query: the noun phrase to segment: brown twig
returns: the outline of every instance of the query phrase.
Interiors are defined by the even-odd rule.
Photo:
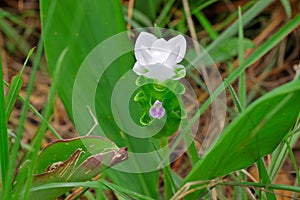
[[[129,0],[128,9],[128,11],[127,16],[129,21],[128,21],[127,26],[127,30],[130,30],[131,28],[131,24],[132,23],[128,22],[132,19],[133,11],[134,4],[134,0]]]

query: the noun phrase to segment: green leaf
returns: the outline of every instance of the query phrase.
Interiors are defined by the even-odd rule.
[[[32,48],[28,54],[28,55],[25,61],[21,70],[17,75],[13,77],[7,93],[6,98],[6,112],[7,122],[8,120],[10,115],[12,111],[12,110],[22,86],[23,82],[21,78],[28,61],[32,54],[35,48]]]
[[[85,153],[81,156],[81,161],[85,160],[91,155],[105,152],[110,151],[117,151],[119,148],[111,141],[105,138],[98,136],[84,136],[84,137],[62,140],[58,140],[51,143],[43,149],[38,158],[36,166],[34,172],[35,174],[39,174],[45,171],[47,167],[55,163],[63,161],[67,159],[79,148]]]
[[[106,164],[114,165],[121,161],[125,160],[127,157],[127,152],[126,148],[121,149],[117,151],[111,151],[105,152],[90,156],[82,162],[80,162],[82,156],[84,156],[86,152],[79,148],[66,160],[67,161],[55,163],[48,168],[46,172],[34,176],[32,187],[37,187],[44,184],[62,182],[78,182],[90,180],[92,178],[97,175],[106,168]],[[46,199],[50,200],[55,198],[69,191],[72,188],[57,188],[53,189],[46,189],[37,191],[30,194],[30,199],[39,199],[42,195]],[[118,157],[118,162],[114,161]],[[105,165],[102,164],[105,163]]]
[[[19,76],[18,75],[13,77],[9,88],[6,96],[5,107],[7,122],[13,109],[13,107],[15,103],[19,93],[22,87],[23,82],[20,78],[19,80]]]
[[[7,174],[9,170],[9,162],[10,164],[9,155],[8,135],[7,130],[7,123],[6,114],[4,109],[0,109],[0,125],[1,123],[0,132],[0,152],[1,150],[0,159],[1,176],[2,182],[2,189],[6,189],[7,186],[6,182],[7,178]],[[0,108],[5,108],[4,88],[3,76],[2,69],[2,58],[0,53]]]
[[[258,169],[260,181],[261,183],[266,184],[266,185],[271,183],[267,170],[267,169],[264,162],[263,158],[259,158],[261,159],[258,159],[256,163],[257,163],[257,167]],[[270,191],[268,192],[266,192],[266,196],[268,200],[276,200],[276,197],[273,189],[271,188],[267,188],[266,186],[266,191]],[[261,191],[260,192],[261,194]]]
[[[63,50],[68,46],[68,51],[63,61],[61,72],[63,79],[60,80],[59,93],[71,118],[72,109],[71,104],[72,93],[75,76],[82,62],[95,46],[99,44],[102,41],[113,35],[125,30],[125,24],[121,7],[119,1],[91,0],[86,1],[76,0],[56,1],[58,0],[41,0],[41,12],[42,26],[44,29],[47,25],[49,31],[41,33],[44,39],[46,55],[50,72],[53,73],[58,58]],[[53,15],[50,16],[48,12],[51,6],[55,6]],[[47,21],[50,17],[49,24],[45,24]],[[72,10],[72,12],[66,12],[66,10]]]
[[[125,196],[129,196],[133,197],[130,199],[138,199],[149,200],[153,200],[153,199],[144,195],[138,193],[134,191],[131,191],[125,188],[123,188],[110,182],[103,180],[105,179],[101,179],[97,181],[73,182],[63,183],[51,183],[35,187],[32,188],[31,191],[36,191],[45,189],[50,188],[54,188],[69,187],[67,188],[74,187],[85,187],[101,189],[101,190],[105,189],[109,189],[113,191],[117,191],[118,194],[122,193],[127,195]]]
[[[226,128],[218,139],[207,153],[194,167],[190,173],[186,178],[184,182],[185,183],[197,180],[208,180],[219,177],[240,169],[246,168],[263,156],[272,152],[278,145],[289,131],[297,119],[300,109],[299,98],[300,100],[300,80],[298,79],[282,86],[268,93],[253,103]]]
[[[38,158],[32,185],[32,187],[39,187],[45,184],[64,182],[78,182],[90,180],[92,178],[108,167],[112,166],[127,159],[127,148],[123,148],[119,149],[114,143],[104,138],[95,136],[87,136],[78,138],[65,140],[59,140],[50,144],[43,149]],[[72,189],[70,188],[46,188],[46,189],[35,191],[30,194],[30,199],[39,199],[42,195],[44,199],[53,199]],[[20,184],[16,184],[16,187],[20,187]],[[26,169],[21,171],[26,173]],[[26,177],[25,175],[20,177]],[[18,183],[17,179],[16,183]]]
[[[72,106],[73,89],[76,76],[82,63],[95,47],[99,44],[112,36],[126,30],[124,16],[119,0],[110,1],[104,0],[89,0],[85,1],[77,0],[67,0],[63,1],[53,0],[42,0],[40,4],[41,10],[42,28],[49,27],[47,32],[42,32],[45,45],[45,50],[50,72],[53,74],[57,60],[62,51],[67,47],[68,51],[63,59],[58,91],[60,96],[70,117],[73,119]],[[144,149],[153,149],[152,145],[148,140],[128,136],[121,131],[112,116],[111,105],[111,98],[114,87],[118,80],[129,70],[133,68],[133,54],[131,53],[113,62],[105,72],[102,77],[97,80],[98,86],[95,98],[96,109],[94,114],[96,115],[104,132],[96,133],[100,135],[105,133],[108,138],[113,141],[119,146],[127,146],[132,151],[141,151]],[[144,173],[127,173],[110,169],[107,173],[110,179],[115,183],[142,194],[146,194],[155,198],[157,197],[158,172]],[[107,46],[104,50],[106,54],[112,50],[115,55],[121,48],[126,48],[132,44],[125,44],[116,42],[115,46]],[[80,123],[84,130],[90,130],[91,116],[83,112]],[[96,55],[100,58],[100,62],[106,62],[106,56]],[[50,15],[49,8],[54,5],[54,13]],[[85,91],[88,85],[83,80],[82,85]],[[84,91],[78,92],[81,94],[80,98],[85,98]],[[81,135],[86,134],[82,129],[78,130]],[[99,64],[99,71],[103,70]],[[91,79],[87,74],[86,79]],[[129,179],[132,184],[127,184]],[[66,10],[72,10],[72,12],[66,12]],[[48,20],[50,22],[45,24]]]

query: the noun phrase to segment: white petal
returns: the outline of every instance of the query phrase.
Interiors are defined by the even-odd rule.
[[[179,46],[175,46],[177,47],[173,49],[173,50],[167,59],[164,64],[168,66],[168,67],[172,69],[176,66],[177,62],[176,60],[179,54],[180,49]]]
[[[178,80],[184,77],[185,77],[186,73],[186,70],[184,66],[180,65],[176,65],[174,69],[175,76],[172,77],[173,80]]]
[[[142,65],[137,62],[136,62],[133,68],[133,71],[138,75],[143,75],[148,72],[147,68],[146,67]]]
[[[172,78],[175,74],[173,70],[164,65],[158,64],[154,64],[156,65],[150,65],[146,67],[148,68],[149,72],[143,75],[149,78],[155,79],[159,81],[159,82],[163,82],[168,79],[172,79]]]
[[[172,51],[174,51],[177,47],[178,46],[179,46],[179,50],[180,48],[178,55],[176,59],[176,63],[177,63],[181,62],[185,55],[186,51],[186,42],[185,38],[181,35],[179,35],[169,40],[168,41],[169,44]]]
[[[155,64],[158,63],[153,58],[151,54],[151,51],[142,45],[142,49],[140,51],[145,63],[142,64],[146,65]]]
[[[151,47],[151,53],[150,53],[153,59],[154,61],[155,59],[155,63],[164,63],[169,56],[171,52],[171,51],[170,47],[168,43],[165,39],[161,38],[161,39],[156,40]]]
[[[136,58],[136,59],[140,64],[145,65],[147,64],[146,61],[143,56],[142,51],[145,51],[147,48],[149,51],[152,45],[157,39],[155,36],[149,33],[145,32],[141,32],[138,37],[135,43],[134,53]]]

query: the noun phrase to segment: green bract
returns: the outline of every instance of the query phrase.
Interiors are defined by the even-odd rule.
[[[181,96],[184,92],[184,86],[179,82],[170,80],[166,81],[164,85],[158,83],[154,80],[142,76],[137,79],[136,84],[140,87],[137,92],[134,98],[134,101],[138,102],[143,113],[139,120],[142,125],[147,125],[151,124],[155,120],[161,120],[159,119],[154,119],[150,117],[149,112],[150,109],[157,99],[158,100],[163,103],[162,104],[166,112],[165,117],[167,118],[166,122],[163,127],[154,137],[159,138],[171,135],[179,129],[181,119],[185,118],[186,114],[180,100]]]

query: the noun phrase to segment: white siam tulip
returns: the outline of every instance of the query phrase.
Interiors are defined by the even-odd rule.
[[[138,75],[142,75],[146,77],[158,80],[159,82],[163,82],[169,79],[177,80],[184,77],[186,73],[184,66],[177,64],[182,61],[185,55],[186,51],[186,42],[185,38],[181,35],[174,37],[167,41],[162,38],[158,39],[153,35],[149,33],[145,32],[141,32],[136,41],[134,51],[135,56],[137,60],[132,70]]]

